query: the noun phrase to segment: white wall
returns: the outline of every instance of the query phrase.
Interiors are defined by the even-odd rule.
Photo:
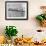
[[[40,27],[35,18],[36,15],[41,13],[40,6],[45,5],[46,5],[46,0],[28,0],[28,4],[29,2],[28,7],[28,13],[29,19],[27,20],[5,20],[5,1],[7,0],[0,0],[0,34],[4,33],[4,30],[6,25],[15,25],[17,27],[18,31],[19,31],[18,36],[21,36],[23,34],[25,36],[31,36],[32,31],[34,34],[36,31],[36,29],[42,29],[46,30],[45,28]]]

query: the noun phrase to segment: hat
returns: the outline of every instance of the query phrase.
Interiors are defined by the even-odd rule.
[[[40,6],[40,9],[46,9],[46,6]]]

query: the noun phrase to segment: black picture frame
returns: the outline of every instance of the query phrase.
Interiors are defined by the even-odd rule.
[[[5,1],[5,20],[28,20],[28,1]],[[7,12],[8,7],[7,9],[7,3],[26,3],[27,7],[26,5],[26,18],[21,19],[23,18],[20,19],[20,18],[15,19],[17,18],[7,18],[8,10]]]

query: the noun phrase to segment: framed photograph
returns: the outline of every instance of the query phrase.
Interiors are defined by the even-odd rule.
[[[28,18],[28,1],[6,1],[5,4],[5,19],[8,20],[27,20]]]

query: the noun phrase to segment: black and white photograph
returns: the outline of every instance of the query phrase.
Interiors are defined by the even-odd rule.
[[[27,20],[28,18],[28,1],[6,1],[5,4],[5,19],[8,20]]]

